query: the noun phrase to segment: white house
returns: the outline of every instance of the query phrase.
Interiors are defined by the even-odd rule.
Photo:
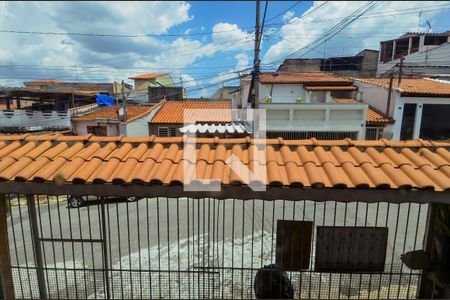
[[[450,31],[440,33],[407,33],[398,38],[393,40],[383,41],[380,44],[380,52],[377,68],[377,76],[383,76],[395,66],[400,63],[400,58],[404,56],[404,72],[410,72],[426,74],[450,74],[450,66],[448,62],[450,61]]]
[[[345,138],[366,139],[366,126],[368,119],[369,106],[365,103],[354,101],[335,101],[339,98],[353,98],[357,89],[353,84],[353,79],[339,77],[332,74],[321,72],[277,72],[275,73],[261,73],[259,83],[259,102],[256,107],[266,110],[266,123],[267,137],[271,138],[280,137],[287,139],[298,139],[314,137],[321,139],[341,139]],[[233,108],[249,107],[247,101],[250,85],[250,78],[243,78],[241,82],[241,92],[235,94],[233,101]]]
[[[389,79],[383,78],[372,78],[370,79],[354,79],[354,83],[358,88],[358,100],[365,102],[394,119],[395,123],[387,126],[385,130],[385,134],[392,139],[413,139],[418,138],[438,140],[446,139],[450,139],[450,82],[431,79],[402,79],[399,86],[398,80],[394,80],[391,96],[389,101]]]
[[[103,107],[91,112],[79,115],[76,115],[71,118],[71,123],[73,134],[80,135],[93,134],[99,136],[114,136],[121,135],[133,137],[138,136],[148,136],[149,131],[148,120],[156,113],[159,108],[159,105],[150,106],[128,105],[126,110],[127,112],[127,118],[125,122],[123,114],[122,112],[120,118],[118,113],[124,111],[118,106]]]

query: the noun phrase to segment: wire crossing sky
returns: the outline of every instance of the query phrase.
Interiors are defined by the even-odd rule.
[[[106,82],[126,80],[130,76],[143,73],[171,73],[175,82],[183,82],[189,97],[208,97],[220,86],[237,84],[239,75],[251,70],[253,59],[255,7],[255,1],[212,2],[38,2],[0,2],[0,85],[21,86],[23,81],[47,78],[53,78],[66,81],[85,81]],[[274,70],[285,58],[353,55],[366,48],[378,50],[380,41],[395,38],[409,31],[424,31],[439,32],[450,30],[450,1],[396,2],[361,1],[269,1],[261,48],[261,70]]]

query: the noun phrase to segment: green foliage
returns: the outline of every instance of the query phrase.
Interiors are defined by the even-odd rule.
[[[441,232],[442,233],[449,237],[450,237],[450,204],[438,204],[437,207],[437,212],[436,227],[437,231]]]

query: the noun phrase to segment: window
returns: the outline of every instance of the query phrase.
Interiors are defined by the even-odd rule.
[[[161,137],[168,137],[169,135],[169,128],[167,127],[159,127],[158,130],[158,136]]]
[[[403,55],[407,55],[408,53],[409,43],[409,39],[401,39],[396,41],[396,45],[394,59],[400,58]]]
[[[177,134],[176,135],[177,129],[176,127],[171,127],[170,130],[170,136],[176,136]]]
[[[410,53],[413,53],[418,51],[419,50],[420,38],[421,37],[413,37],[412,40],[411,44]]]
[[[447,42],[447,36],[434,36],[428,35],[430,36],[425,36],[424,45],[440,45]]]
[[[107,136],[107,127],[105,126],[87,126],[87,132],[88,134],[92,134],[96,136]]]

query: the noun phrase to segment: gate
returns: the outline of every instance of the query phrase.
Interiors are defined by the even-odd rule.
[[[277,200],[272,201],[204,198],[144,198],[131,202],[121,198],[102,198],[92,197],[84,207],[67,209],[67,196],[27,196],[8,195],[9,210],[8,229],[16,299],[150,299],[173,298],[185,299],[204,298],[229,298],[246,299],[253,298],[253,279],[258,269],[275,261],[277,253],[277,221],[282,220],[308,221],[313,224],[311,248],[318,249],[318,226],[373,228],[380,227],[388,229],[386,256],[382,271],[373,273],[353,272],[326,272],[313,269],[317,260],[312,250],[307,269],[287,272],[295,289],[295,299],[348,299],[356,297],[374,299],[416,299],[421,272],[408,269],[400,262],[400,254],[422,247],[428,212],[428,204],[408,203],[397,204],[384,202],[376,203],[355,202],[351,203]]]

